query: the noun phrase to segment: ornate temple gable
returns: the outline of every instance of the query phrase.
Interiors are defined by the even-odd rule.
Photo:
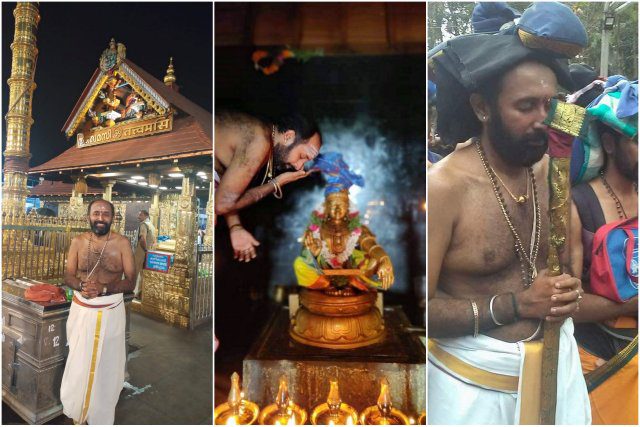
[[[172,131],[173,125],[173,109],[167,100],[163,97],[130,66],[126,59],[126,47],[112,39],[109,46],[101,55],[98,68],[77,104],[63,129],[68,139],[76,134],[76,146],[80,148]]]

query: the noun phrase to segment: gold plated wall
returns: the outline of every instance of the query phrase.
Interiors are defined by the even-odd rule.
[[[204,245],[213,246],[213,236],[215,224],[214,223],[214,215],[215,217],[214,208],[214,199],[213,195],[214,185],[214,181],[211,181],[209,188],[209,197],[206,208],[207,222],[205,231],[205,235],[203,241]]]
[[[182,182],[182,191],[177,201],[177,215],[175,229],[171,234],[176,240],[174,263],[167,273],[162,273],[144,270],[144,288],[142,301],[140,309],[143,313],[163,320],[171,324],[185,328],[189,327],[189,321],[191,290],[194,281],[195,255],[194,251],[197,233],[197,199],[195,195],[195,171],[184,167],[182,169],[185,176]]]
[[[178,194],[168,194],[163,196],[159,203],[159,228],[158,235],[164,235],[175,236],[175,233],[177,225],[177,211],[179,196]]]
[[[30,130],[33,120],[31,116],[33,95],[36,86],[34,82],[35,64],[38,51],[36,47],[36,32],[40,17],[36,3],[18,3],[14,11],[15,23],[14,41],[11,45],[12,55],[12,69],[11,76],[8,80],[9,90],[9,96],[8,111],[6,115],[7,131],[7,140],[5,153],[3,199],[3,211],[8,212],[24,212],[28,193],[27,182],[28,163],[30,156]]]

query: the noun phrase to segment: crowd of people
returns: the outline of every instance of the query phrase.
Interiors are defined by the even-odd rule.
[[[571,62],[588,44],[588,34],[577,16],[565,5],[555,2],[535,2],[522,13],[501,2],[477,3],[471,18],[474,32],[445,41],[429,51],[428,72],[429,138],[428,211],[428,424],[540,424],[543,322],[560,323],[555,410],[555,424],[638,424],[637,317],[637,190],[638,168],[637,135],[638,117],[637,76],[601,76],[591,65]],[[550,241],[550,194],[570,190],[571,198],[559,262],[564,273],[556,276],[547,269]],[[549,180],[550,159],[564,147],[570,162],[565,180]]]

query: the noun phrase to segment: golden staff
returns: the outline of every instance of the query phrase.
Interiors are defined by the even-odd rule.
[[[550,223],[549,246],[547,261],[548,274],[553,277],[562,274],[562,264],[559,257],[566,248],[567,235],[569,230],[570,208],[570,182],[569,178],[571,151],[572,144],[574,137],[584,135],[586,110],[580,106],[569,104],[553,99],[550,112],[545,122],[551,129],[549,133],[549,155],[550,159],[548,176],[549,190],[549,211]],[[555,425],[555,417],[557,397],[557,378],[560,322],[550,322],[544,321],[544,340],[542,356],[542,369],[539,423],[545,425]]]

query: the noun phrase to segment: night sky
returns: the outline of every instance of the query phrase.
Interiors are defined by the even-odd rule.
[[[37,34],[37,47],[39,51],[35,80],[37,87],[34,93],[32,117],[34,121],[31,131],[31,155],[30,166],[40,165],[71,147],[76,139],[67,141],[61,129],[96,68],[102,51],[107,48],[112,37],[127,47],[127,58],[160,80],[164,77],[170,56],[174,57],[175,75],[182,94],[208,111],[212,111],[212,3],[54,3],[42,2],[39,7],[41,18]],[[11,73],[11,45],[14,35],[14,3],[2,3],[2,151],[6,145],[6,124],[4,117],[9,107],[9,88],[6,82]]]

